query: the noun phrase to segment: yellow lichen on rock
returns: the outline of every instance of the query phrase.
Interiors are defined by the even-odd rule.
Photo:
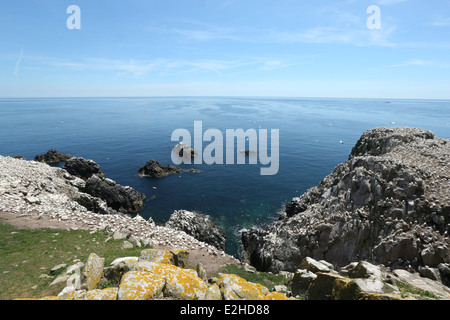
[[[166,285],[164,289],[164,295],[168,297],[190,300],[197,299],[203,300],[205,298],[205,294],[208,287],[204,281],[200,278],[195,270],[189,269],[185,269],[172,265],[162,263],[146,261],[140,261],[136,267],[137,270],[147,272],[164,278],[166,282]]]
[[[165,284],[165,279],[162,277],[148,272],[142,271],[130,271],[123,276],[120,284],[117,296],[118,300],[147,300],[152,299],[161,295],[163,289]]]
[[[292,300],[292,299],[287,297],[285,294],[278,292],[272,292],[268,294],[264,297],[264,300]]]
[[[174,254],[171,252],[166,250],[154,249],[144,249],[143,251],[142,249],[139,259],[139,261],[151,261],[155,262],[168,264],[173,265],[175,265],[175,261]]]
[[[85,297],[84,295],[84,300],[116,300],[117,298],[119,288],[106,288],[102,290],[98,289],[86,292]]]
[[[208,287],[206,292],[205,293],[205,300],[222,300],[222,294],[217,284],[213,284]]]
[[[85,266],[84,274],[86,283],[85,284],[87,291],[91,290],[95,289],[95,288],[100,281],[103,273],[104,262],[104,258],[101,258],[94,253],[91,253],[89,256]]]
[[[217,284],[221,290],[224,300],[263,300],[265,297],[264,290],[262,290],[261,285],[256,285],[247,281],[239,276],[232,274],[221,274],[218,280]]]

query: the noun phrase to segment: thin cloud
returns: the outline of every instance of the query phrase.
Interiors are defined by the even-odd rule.
[[[17,61],[16,61],[14,73],[15,76],[18,76],[19,72],[19,69],[20,63],[23,57],[23,48],[22,48]]]
[[[391,5],[395,5],[401,3],[409,1],[407,0],[378,0],[377,3],[379,5],[387,5],[385,6]]]
[[[285,64],[280,61],[260,57],[256,58],[252,57],[226,60],[222,59],[185,60],[177,59],[167,59],[161,58],[150,60],[124,59],[92,58],[86,58],[75,61],[49,57],[35,56],[31,56],[26,58],[33,62],[33,67],[65,69],[73,71],[90,71],[97,70],[114,72],[116,77],[123,77],[130,76],[136,78],[143,78],[151,74],[170,76],[191,73],[213,73],[219,75],[228,70],[235,70],[248,69],[248,71],[255,70],[268,70],[286,66]]]
[[[399,64],[392,65],[392,67],[397,67],[416,66],[421,67],[430,66],[442,68],[450,68],[450,63],[432,61],[428,60],[416,59],[411,59]]]
[[[450,18],[436,18],[435,20],[428,23],[428,25],[439,27],[446,27],[450,26]]]

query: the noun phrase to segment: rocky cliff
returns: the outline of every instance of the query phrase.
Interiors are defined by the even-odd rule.
[[[316,186],[289,202],[278,220],[264,229],[254,227],[242,233],[243,248],[243,259],[262,271],[278,272],[282,270],[295,272],[303,259],[307,257],[326,261],[339,268],[352,262],[364,260],[389,267],[417,270],[423,266],[436,267],[450,263],[450,169],[450,140],[437,137],[431,132],[415,128],[400,127],[396,128],[375,128],[364,133],[354,147],[347,161],[338,165],[335,170]]]

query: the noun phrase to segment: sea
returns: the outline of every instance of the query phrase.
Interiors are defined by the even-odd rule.
[[[131,186],[146,195],[144,206],[139,214],[146,219],[152,218],[156,224],[163,225],[175,210],[196,211],[208,216],[209,220],[224,229],[227,237],[226,253],[239,258],[241,253],[240,233],[253,226],[263,226],[277,219],[285,204],[317,184],[340,163],[347,160],[354,145],[365,130],[381,126],[390,127],[402,126],[417,127],[432,131],[438,136],[450,139],[450,100],[341,99],[305,98],[213,97],[152,97],[148,98],[76,98],[0,99],[0,156],[22,156],[29,160],[51,149],[92,160],[98,163],[107,177],[122,185]],[[194,122],[201,122],[203,132],[213,128],[223,133],[224,158],[226,143],[226,130],[250,130],[259,133],[266,129],[270,155],[271,151],[279,153],[278,172],[272,175],[261,175],[262,160],[252,164],[248,158],[245,163],[179,164],[184,169],[192,168],[199,169],[198,173],[186,172],[157,179],[139,176],[138,170],[153,158],[163,165],[172,165],[172,148],[178,141],[172,141],[172,133],[179,128],[191,132],[193,143],[195,134]],[[279,131],[279,144],[272,147],[270,138],[274,129]],[[204,141],[201,148],[205,149],[211,142]],[[236,141],[234,153],[239,153]]]

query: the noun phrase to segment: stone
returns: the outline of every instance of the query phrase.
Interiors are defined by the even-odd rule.
[[[83,300],[93,300],[97,301],[102,300],[117,300],[117,299],[119,288],[107,288],[100,290],[101,289],[90,290],[92,291],[87,291],[85,295],[84,296]]]
[[[375,278],[380,279],[382,276],[382,272],[380,268],[380,267],[374,265],[366,261],[360,261],[360,262],[352,264],[348,266],[343,268],[343,269],[347,270],[346,275],[351,278]]]
[[[182,268],[187,268],[188,264],[189,255],[189,251],[185,249],[173,249],[170,251],[173,255],[174,259],[174,265],[175,265]]]
[[[196,267],[196,271],[199,277],[206,283],[208,283],[208,279],[207,275],[206,270],[202,263],[198,263]]]
[[[85,265],[84,274],[83,287],[89,291],[95,289],[97,285],[100,281],[103,273],[104,262],[104,258],[100,258],[99,256],[92,252],[89,256]]]
[[[317,277],[318,276],[314,273],[306,270],[300,269],[294,274],[294,276],[291,283],[292,289],[292,295],[295,296],[303,294],[305,294],[311,284]]]
[[[62,272],[60,271],[64,269],[67,267],[67,264],[59,264],[55,266],[50,270],[49,275],[53,276]]]
[[[221,290],[222,294],[224,300],[264,300],[265,296],[261,287],[246,281],[246,280],[236,275],[230,274],[221,274],[218,279],[217,284]]]
[[[337,274],[325,273],[318,272],[320,273],[316,273],[317,277],[313,280],[306,293],[305,296],[307,300],[331,300],[332,296],[333,288],[336,280],[348,281],[348,278],[346,278]]]
[[[333,300],[359,300],[363,299],[365,295],[376,294],[380,294],[385,293],[386,286],[383,282],[378,279],[344,279],[340,278],[335,280],[330,297]]]
[[[331,271],[329,267],[328,266],[309,257],[307,257],[303,259],[300,265],[300,268],[303,269],[310,271],[314,273],[321,272],[329,272]]]
[[[50,285],[50,286],[54,286],[62,284],[66,284],[69,277],[69,275],[65,274],[61,274],[54,280],[52,282]]]
[[[440,272],[438,268],[431,268],[427,266],[423,267],[421,265],[418,269],[420,275],[423,277],[433,280],[437,281],[441,281],[440,274]]]
[[[211,284],[207,289],[205,293],[205,300],[222,300],[222,295],[220,290],[217,284]]]
[[[144,249],[143,251],[142,249],[139,259],[139,261],[146,261],[162,263],[166,264],[175,265],[175,261],[174,254],[171,252],[166,250],[158,249]]]
[[[185,300],[203,300],[205,297],[206,291],[208,287],[203,280],[199,278],[195,270],[189,269],[184,269],[176,266],[163,263],[152,262],[143,260],[145,261],[139,261],[136,267],[137,270],[146,272],[165,279],[164,296]]]
[[[148,300],[156,298],[161,296],[165,285],[165,278],[148,272],[142,271],[130,271],[124,275],[122,279],[118,290],[117,297],[118,300]]]
[[[136,266],[138,261],[138,257],[126,257],[122,258],[118,258],[111,263],[109,267],[103,269],[103,277],[108,281],[113,284],[118,286],[124,274],[130,271],[134,270],[135,266]]]
[[[123,241],[121,245],[121,248],[124,249],[128,249],[133,248],[133,244],[131,242],[127,241]]]

